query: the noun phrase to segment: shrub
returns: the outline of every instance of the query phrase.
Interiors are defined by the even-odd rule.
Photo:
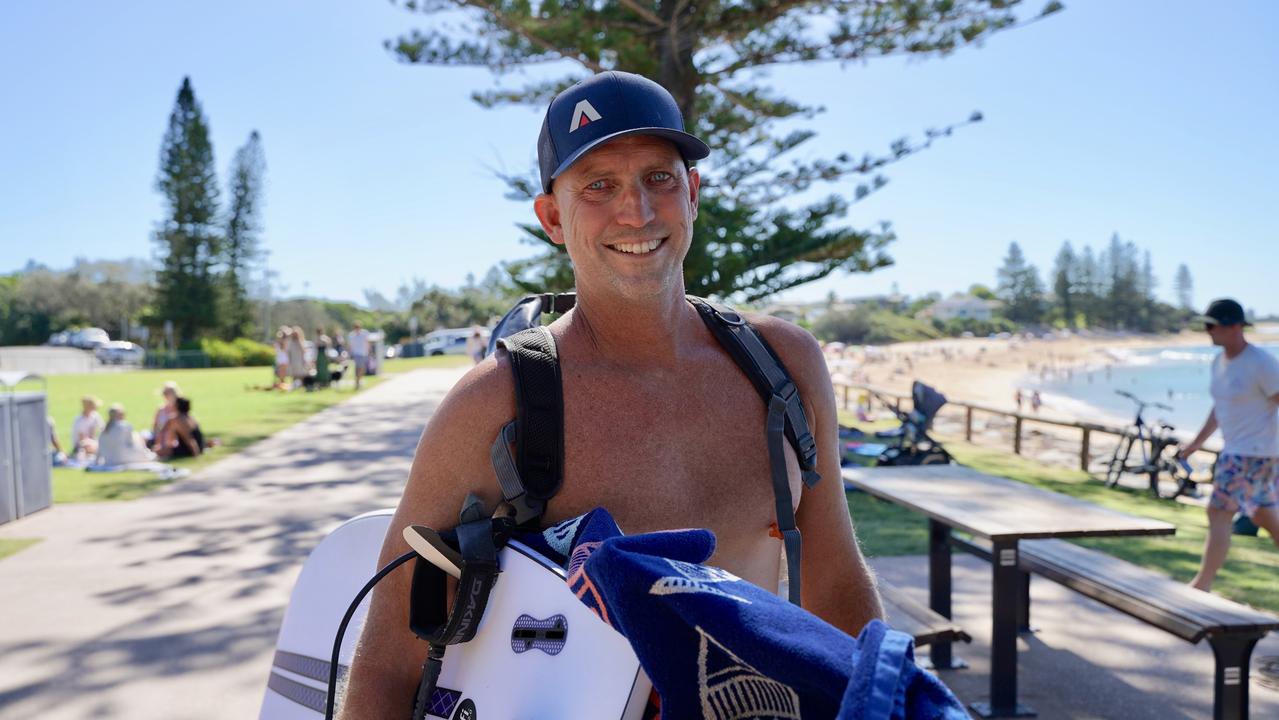
[[[207,338],[200,341],[200,348],[209,358],[209,364],[213,367],[270,366],[274,361],[274,350],[268,345],[245,338],[239,338],[231,342]]]
[[[232,344],[242,352],[244,366],[270,366],[274,364],[275,353],[273,346],[247,338],[237,338]]]
[[[897,342],[923,340],[940,337],[941,333],[929,323],[893,313],[889,311],[862,306],[848,311],[829,312],[814,322],[813,332],[820,340],[833,340],[853,344],[887,344]]]

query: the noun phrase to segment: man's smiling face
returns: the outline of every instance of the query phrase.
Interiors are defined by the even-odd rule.
[[[682,264],[690,246],[700,181],[696,169],[689,170],[673,143],[653,136],[635,135],[618,138],[590,151],[554,181],[551,194],[538,196],[534,206],[542,225],[554,242],[564,244],[573,262],[579,290],[597,287],[633,299],[655,296],[677,286],[682,293]]]

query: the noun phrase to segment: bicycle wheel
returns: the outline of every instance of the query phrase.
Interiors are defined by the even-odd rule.
[[[1114,488],[1119,484],[1120,476],[1125,472],[1130,470],[1127,466],[1127,461],[1137,437],[1129,432],[1121,436],[1113,454],[1108,463],[1104,482],[1107,487]]]

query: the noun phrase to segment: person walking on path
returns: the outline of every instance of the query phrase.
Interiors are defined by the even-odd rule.
[[[1269,353],[1247,342],[1244,335],[1246,321],[1242,306],[1232,298],[1213,301],[1200,319],[1213,344],[1223,349],[1212,361],[1210,390],[1213,400],[1213,408],[1199,433],[1178,455],[1183,459],[1190,457],[1220,427],[1224,443],[1213,478],[1213,492],[1207,508],[1209,528],[1200,569],[1191,582],[1192,587],[1208,591],[1225,560],[1231,543],[1232,520],[1237,512],[1242,512],[1270,533],[1273,542],[1279,549],[1279,360]]]
[[[349,333],[347,348],[354,366],[356,382],[356,390],[360,389],[363,378],[368,369],[369,364],[370,340],[370,334],[368,330],[364,329],[361,321],[357,320],[353,324],[353,330]]]
[[[782,542],[776,534],[777,508],[766,436],[766,413],[756,389],[707,328],[685,293],[683,270],[698,212],[700,175],[692,163],[710,153],[704,142],[687,133],[675,99],[657,83],[632,73],[601,72],[559,93],[549,105],[537,145],[542,184],[533,209],[552,243],[566,246],[576,275],[576,306],[545,329],[552,335],[563,369],[563,484],[546,509],[545,522],[556,523],[604,506],[629,535],[689,526],[710,528],[718,542],[708,563],[775,593],[780,588]],[[798,390],[816,448],[816,471],[824,480],[806,489],[799,462],[788,445],[783,460],[804,541],[802,607],[852,635],[883,614],[871,574],[859,550],[842,487],[834,391],[821,351],[813,336],[795,325],[765,315],[746,318],[776,352]],[[471,492],[491,508],[502,498],[489,455],[495,438],[516,414],[515,382],[508,354],[502,350],[474,366],[445,399],[426,426],[379,565],[408,550],[399,530],[412,523],[445,529],[457,523],[457,509]],[[410,574],[396,570],[375,589],[350,673],[341,718],[400,718],[409,714],[427,647],[407,628]]]

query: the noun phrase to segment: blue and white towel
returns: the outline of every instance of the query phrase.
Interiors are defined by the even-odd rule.
[[[777,596],[720,569],[702,564],[714,552],[715,536],[708,530],[680,530],[624,537],[608,512],[599,509],[524,540],[566,564],[569,585],[588,607],[627,638],[660,697],[661,720],[732,720],[743,718],[886,720],[902,718],[967,719],[967,713],[942,682],[914,665],[912,638],[873,620],[856,639]]]

